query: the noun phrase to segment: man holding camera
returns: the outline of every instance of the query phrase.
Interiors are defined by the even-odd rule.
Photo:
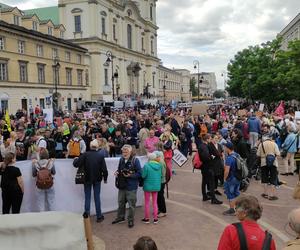
[[[129,206],[128,217],[128,227],[131,228],[134,226],[134,217],[137,198],[137,192],[139,181],[141,177],[141,166],[139,160],[133,156],[132,151],[132,145],[125,144],[122,148],[122,156],[119,162],[118,169],[115,174],[116,178],[116,185],[119,190],[118,195],[118,205],[117,218],[111,224],[117,224],[125,222],[126,205],[127,201]]]

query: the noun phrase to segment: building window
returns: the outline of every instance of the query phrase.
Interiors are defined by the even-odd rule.
[[[81,64],[82,58],[81,60],[81,55],[79,54],[77,54],[77,63],[80,64]]]
[[[62,38],[63,40],[64,36],[64,31],[60,31],[60,38]]]
[[[45,83],[45,65],[43,64],[37,64],[38,74],[38,83]]]
[[[32,29],[36,31],[37,31],[37,25],[38,25],[36,21],[33,21],[32,24]]]
[[[52,27],[48,27],[48,35],[52,35],[53,33],[53,28]]]
[[[108,69],[104,69],[104,82],[107,87],[109,85],[108,80]]]
[[[116,35],[116,26],[117,25],[113,24],[113,40],[117,40]]]
[[[68,85],[72,85],[72,69],[70,68],[66,68],[66,84]]]
[[[128,44],[128,49],[132,49],[132,27],[129,23],[127,26],[127,44],[128,42],[127,46]]]
[[[102,17],[101,20],[101,25],[102,27],[101,32],[102,34],[106,34],[106,21],[104,17]]]
[[[8,80],[8,62],[6,61],[0,61],[0,81],[3,81]]]
[[[155,75],[153,73],[152,78],[152,85],[154,89],[155,87]]]
[[[86,68],[85,74],[86,86],[90,85],[89,84],[89,72]]]
[[[153,18],[153,6],[151,3],[150,8],[150,19],[152,22]]]
[[[71,60],[71,53],[68,51],[66,51],[65,54],[65,60],[68,62],[72,61]]]
[[[52,48],[52,59],[56,59],[58,56],[58,50],[56,48]]]
[[[154,54],[154,51],[153,40],[151,40],[151,54]]]
[[[0,50],[4,50],[5,48],[5,41],[4,37],[0,37]]]
[[[19,65],[20,77],[20,82],[28,82],[27,64],[27,62],[19,61]]]
[[[81,16],[80,15],[76,15],[75,17],[74,15],[75,28],[75,32],[81,32]]]
[[[142,51],[145,51],[144,46],[144,37],[141,38],[141,43]]]
[[[37,56],[39,57],[43,57],[43,46],[41,45],[37,45]]]
[[[20,25],[20,17],[16,15],[14,15],[14,24],[16,25]]]
[[[23,41],[18,41],[18,52],[22,54],[26,53],[25,52],[25,42]]]
[[[83,70],[79,70],[78,68],[77,73],[77,82],[78,86],[82,86],[83,84]]]

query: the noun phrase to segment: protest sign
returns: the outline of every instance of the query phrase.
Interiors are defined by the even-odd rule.
[[[193,104],[192,107],[192,114],[195,115],[205,115],[207,113],[208,107],[206,104]]]
[[[181,167],[186,163],[187,159],[178,149],[174,149],[176,150],[173,150],[174,156],[173,154],[173,158],[172,158],[175,163],[180,167]]]

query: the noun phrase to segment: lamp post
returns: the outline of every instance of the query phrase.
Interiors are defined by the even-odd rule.
[[[107,51],[106,54],[107,58],[105,63],[104,64],[105,66],[109,66],[110,62],[112,66],[111,65],[112,79],[111,77],[112,83],[112,97],[114,101],[115,98],[115,92],[114,79],[119,77],[117,72],[114,73],[114,68],[113,61],[114,57],[111,51]],[[117,86],[117,97],[118,95],[119,89]]]
[[[194,69],[198,69],[197,78],[198,76],[198,102],[200,99],[200,62],[198,60],[194,60],[193,65],[194,63]]]
[[[168,77],[166,73],[164,75],[164,82],[163,89],[164,101],[164,105],[166,105],[166,80]]]
[[[252,105],[254,103],[253,100],[251,90],[251,85],[252,77],[252,73],[250,72],[248,72],[248,76],[249,84],[248,88],[249,94],[249,100],[252,101]]]
[[[54,76],[54,81],[55,91],[53,95],[52,93],[53,110],[53,114],[56,115],[56,111],[58,110],[58,93],[57,89],[59,84],[59,73],[60,63],[59,57],[55,57],[54,60],[54,64],[53,66],[55,75]]]
[[[223,71],[221,75],[224,79],[224,92],[226,90],[226,86],[227,72],[225,71]]]

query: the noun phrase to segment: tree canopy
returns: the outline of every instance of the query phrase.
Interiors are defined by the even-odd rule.
[[[246,98],[254,100],[260,100],[269,103],[281,100],[291,100],[293,99],[300,100],[300,40],[293,41],[289,43],[288,51],[284,51],[280,49],[281,42],[280,38],[263,44],[249,47],[237,53],[228,65],[228,77],[229,77],[227,90],[231,96],[234,96]]]

